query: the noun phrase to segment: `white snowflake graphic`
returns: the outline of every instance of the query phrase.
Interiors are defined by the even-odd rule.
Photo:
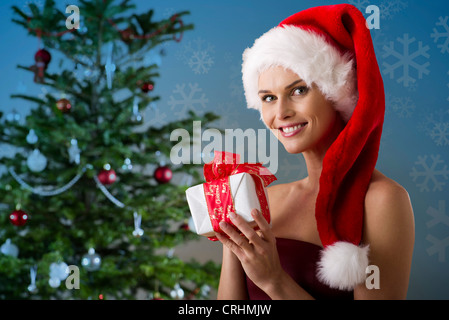
[[[430,207],[427,209],[426,213],[432,217],[432,219],[426,223],[427,227],[430,228],[440,224],[442,224],[449,227],[449,217],[446,213],[445,204],[446,206],[446,201],[441,199],[438,203],[438,208]],[[438,253],[438,259],[441,263],[445,261],[445,253],[446,249],[449,245],[449,236],[441,240],[429,234],[428,233],[426,240],[432,243],[431,247],[427,248],[427,253],[431,256]]]
[[[190,59],[188,60],[188,64],[195,73],[196,74],[203,74],[208,72],[214,61],[213,60],[209,55],[210,54],[206,51],[197,51],[192,54],[192,55]]]
[[[379,9],[380,15],[382,19],[384,19],[391,20],[395,14],[403,10],[408,7],[408,3],[404,1],[400,0],[394,0],[390,1],[384,1],[380,4]]]
[[[187,42],[183,47],[177,54],[177,58],[181,60],[186,64],[193,70],[195,74],[204,74],[208,72],[214,63],[214,59],[211,57],[214,52],[214,46],[208,43],[205,43],[205,40],[201,38],[197,38],[197,39]]]
[[[363,13],[364,13],[366,8],[369,4],[369,1],[367,0],[348,0],[348,3],[353,5]]]
[[[154,108],[154,115],[153,112],[153,108],[147,108],[145,111],[145,118],[150,120],[146,121],[150,126],[159,127],[160,127],[166,124],[165,120],[167,117],[166,113],[162,112],[157,108]]]
[[[187,83],[190,90],[186,89],[186,84],[184,83],[182,84],[177,84],[173,92],[174,95],[171,95],[169,98],[168,104],[176,116],[181,117],[185,116],[189,110],[197,112],[199,108],[204,109],[206,108],[206,103],[208,103],[208,99],[206,97],[201,88],[199,88],[198,83]],[[179,98],[175,98],[176,94]]]
[[[420,188],[420,192],[426,191],[430,191],[429,185],[431,181],[433,184],[433,191],[441,191],[446,182],[439,180],[445,179],[446,181],[449,177],[449,171],[448,166],[444,164],[444,160],[442,160],[440,155],[430,155],[431,163],[429,166],[428,161],[428,155],[418,156],[418,159],[415,164],[422,167],[422,170],[417,170],[414,166],[411,173],[409,174],[416,183],[418,179],[422,182],[418,182],[416,186]]]
[[[438,122],[440,123],[436,123],[433,129],[430,133],[431,138],[433,139],[437,146],[448,146],[449,144],[449,122]]]
[[[396,97],[391,99],[391,106],[395,113],[401,118],[410,118],[412,114],[412,112],[415,108],[415,106],[411,98],[409,97],[399,98],[401,97]]]
[[[433,28],[433,33],[431,34],[431,38],[434,38],[434,43],[438,42],[442,37],[444,40],[443,44],[438,44],[437,47],[441,49],[441,53],[449,53],[449,27],[448,22],[449,16],[445,16],[447,17],[439,17],[439,21],[437,23],[436,21],[436,26],[441,26],[444,30],[440,32],[437,28]]]
[[[406,88],[411,84],[415,83],[416,79],[410,74],[412,68],[416,70],[418,74],[418,78],[422,79],[423,74],[428,74],[429,72],[428,68],[430,64],[428,61],[424,63],[420,64],[415,60],[420,57],[428,58],[431,56],[426,52],[429,50],[429,46],[423,46],[422,42],[418,40],[418,47],[413,53],[411,46],[416,40],[415,37],[409,38],[409,34],[405,33],[402,38],[398,37],[397,40],[402,46],[402,50],[398,52],[395,48],[395,43],[391,40],[388,46],[383,46],[384,54],[381,56],[384,58],[393,57],[397,59],[397,62],[392,64],[385,62],[383,64],[385,73],[390,75],[390,79],[394,79],[394,73],[396,69],[402,69],[402,75],[397,80],[398,83],[402,83]]]
[[[238,128],[238,121],[240,113],[237,109],[236,106],[231,103],[218,103],[213,112],[221,117],[213,122],[217,128],[224,129],[234,129]]]

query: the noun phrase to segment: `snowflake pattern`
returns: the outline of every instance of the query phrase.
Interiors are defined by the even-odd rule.
[[[408,3],[404,1],[400,0],[393,0],[391,1],[384,1],[380,4],[379,8],[380,16],[382,19],[391,20],[396,13],[398,13],[408,7]]]
[[[429,184],[431,181],[433,184],[433,191],[442,191],[442,189],[446,182],[440,180],[442,179],[448,180],[449,176],[449,170],[447,166],[442,159],[440,155],[430,155],[431,163],[429,167],[428,160],[428,155],[418,156],[418,161],[415,162],[415,164],[422,167],[422,170],[418,170],[414,167],[412,168],[412,172],[409,173],[415,183],[420,177],[421,182],[418,182],[416,186],[420,188],[420,192],[426,191],[430,191]]]
[[[192,41],[188,41],[181,50],[177,52],[177,57],[186,64],[193,70],[195,74],[204,74],[208,72],[214,63],[212,56],[215,47],[208,43],[205,43],[205,40],[198,38]]]
[[[353,5],[359,9],[362,13],[365,12],[366,7],[369,5],[369,1],[367,0],[349,0],[348,3]]]
[[[214,121],[215,127],[222,129],[234,129],[238,128],[238,124],[237,119],[239,119],[240,112],[237,110],[236,106],[231,103],[218,103],[213,112],[220,116],[220,118]]]
[[[198,111],[198,108],[205,109],[208,102],[208,100],[203,92],[201,88],[199,88],[198,83],[188,83],[189,91],[186,88],[186,84],[184,83],[180,85],[178,83],[173,91],[173,95],[171,95],[168,102],[169,106],[176,116],[181,117],[185,116],[189,110]],[[175,99],[175,95],[179,96],[179,99]]]
[[[445,16],[447,17],[439,17],[439,21],[437,23],[436,21],[436,26],[440,26],[445,30],[440,32],[437,28],[433,28],[433,33],[431,34],[431,38],[434,38],[434,43],[438,42],[440,38],[444,38],[444,42],[442,44],[438,44],[437,47],[441,49],[441,53],[449,53],[449,27],[448,22],[449,16]]]
[[[435,125],[433,129],[430,133],[430,135],[433,140],[436,144],[438,146],[448,146],[449,144],[449,122],[438,122],[440,123],[435,123]]]
[[[391,105],[394,112],[401,118],[410,118],[412,114],[412,112],[415,108],[415,106],[411,98],[407,97],[403,98],[396,97],[391,99]]]
[[[394,79],[394,73],[396,69],[402,69],[402,75],[397,80],[398,83],[402,83],[404,87],[409,87],[409,85],[415,83],[416,79],[410,74],[410,69],[415,69],[418,73],[418,78],[422,79],[423,74],[428,74],[430,62],[426,62],[420,65],[415,59],[421,57],[428,58],[431,56],[426,52],[429,50],[429,46],[423,46],[422,42],[418,40],[418,49],[411,53],[411,45],[417,40],[413,37],[409,39],[409,34],[405,33],[402,38],[398,37],[397,40],[402,46],[402,52],[396,51],[394,42],[390,41],[389,45],[383,47],[384,53],[382,56],[384,58],[393,57],[397,59],[397,63],[390,64],[386,62],[383,63],[385,73],[390,75],[390,79]]]
[[[446,206],[446,201],[441,199],[438,203],[438,208],[429,207],[426,212],[426,213],[433,218],[425,224],[428,226],[426,227],[431,228],[437,225],[442,224],[449,227],[449,217],[446,213],[445,204]],[[425,239],[433,244],[427,249],[427,253],[431,256],[438,253],[438,259],[441,263],[445,261],[445,253],[446,249],[449,245],[449,236],[441,240],[431,235],[429,233]]]

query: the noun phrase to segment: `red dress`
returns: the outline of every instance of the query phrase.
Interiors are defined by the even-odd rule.
[[[277,238],[276,243],[280,261],[283,268],[301,287],[316,299],[336,299],[353,300],[353,291],[343,291],[331,288],[319,281],[316,275],[317,266],[320,256],[321,247],[311,243],[302,241],[283,238]],[[269,296],[255,285],[247,276],[246,279],[249,300],[270,300]]]

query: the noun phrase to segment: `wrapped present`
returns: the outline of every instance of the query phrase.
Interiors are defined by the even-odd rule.
[[[255,208],[259,210],[268,223],[271,223],[266,187],[277,178],[266,168],[259,163],[240,163],[239,155],[227,152],[223,152],[215,151],[214,157],[213,161],[204,165],[204,175],[206,182],[202,184],[188,188],[186,192],[187,201],[190,209],[197,234],[208,237],[211,240],[216,241],[215,233],[223,233],[218,224],[223,221],[233,225],[228,214],[233,212],[239,215],[248,222],[255,228],[257,227],[251,215],[251,210]]]

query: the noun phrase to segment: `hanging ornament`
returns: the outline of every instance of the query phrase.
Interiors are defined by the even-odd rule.
[[[137,123],[142,121],[142,116],[140,112],[139,111],[138,103],[137,101],[137,97],[134,97],[133,104],[133,113],[131,117],[131,121]]]
[[[12,122],[18,123],[21,119],[21,115],[14,109],[13,108],[12,112],[7,114],[6,117],[6,121],[13,123]]]
[[[61,282],[67,278],[69,274],[68,266],[65,262],[61,262],[59,263],[53,263],[50,265],[49,280],[49,284],[52,288],[56,288],[60,286]]]
[[[145,93],[149,93],[148,92],[153,90],[154,88],[154,83],[152,82],[144,82],[138,81],[138,85],[140,85],[141,91]]]
[[[26,224],[29,218],[29,215],[25,212],[19,209],[14,211],[9,215],[9,219],[12,224],[16,226],[22,226]]]
[[[38,140],[38,138],[33,129],[30,129],[30,130],[27,136],[26,137],[26,141],[30,144],[35,144]]]
[[[176,299],[183,299],[184,295],[184,291],[179,284],[180,283],[176,283],[174,287],[170,292],[170,294],[171,298]]]
[[[27,160],[27,164],[30,170],[34,172],[40,172],[44,170],[47,164],[47,160],[45,156],[41,154],[39,150],[38,149],[34,149],[28,157]]]
[[[132,28],[130,27],[129,27],[119,32],[121,33],[121,37],[124,42],[129,44],[130,43],[134,40],[136,34]]]
[[[99,255],[95,253],[95,249],[94,248],[90,248],[87,254],[83,255],[81,262],[82,266],[88,271],[95,271],[99,269],[101,265],[101,259]]]
[[[134,217],[134,227],[133,236],[137,237],[141,237],[144,233],[143,229],[141,229],[141,220],[142,216],[136,212],[133,213]]]
[[[169,182],[172,178],[173,174],[171,170],[168,166],[161,166],[157,168],[156,168],[154,172],[154,177],[157,182],[161,184],[164,184]]]
[[[126,171],[131,171],[133,166],[132,165],[131,160],[128,158],[127,157],[124,161],[124,164],[122,165],[122,169]]]
[[[78,144],[76,139],[71,139],[70,147],[68,149],[69,159],[70,163],[80,164],[80,149],[78,148]]]
[[[117,177],[115,171],[112,169],[111,168],[110,164],[105,164],[103,168],[104,168],[97,176],[98,179],[100,183],[104,185],[108,185],[113,183],[115,182]]]
[[[35,59],[35,65],[31,66],[29,69],[34,72],[34,82],[39,83],[44,83],[44,72],[47,68],[51,60],[51,55],[48,51],[44,49],[41,49],[36,52],[34,59]]]
[[[105,68],[107,80],[107,85],[108,89],[111,89],[112,87],[112,78],[115,72],[116,68],[115,64],[112,61],[113,46],[113,42],[110,42],[108,45],[107,62],[106,60]]]
[[[56,102],[56,106],[58,110],[59,110],[63,113],[67,113],[71,111],[72,107],[71,103],[68,99],[64,98],[62,98]]]
[[[30,276],[31,282],[29,286],[27,288],[30,293],[37,293],[37,287],[35,282],[36,280],[37,270],[37,266],[32,266],[34,267],[30,267]]]
[[[5,255],[11,256],[15,258],[19,257],[18,256],[19,251],[17,246],[13,244],[9,238],[8,238],[4,244],[0,247],[0,252]]]

